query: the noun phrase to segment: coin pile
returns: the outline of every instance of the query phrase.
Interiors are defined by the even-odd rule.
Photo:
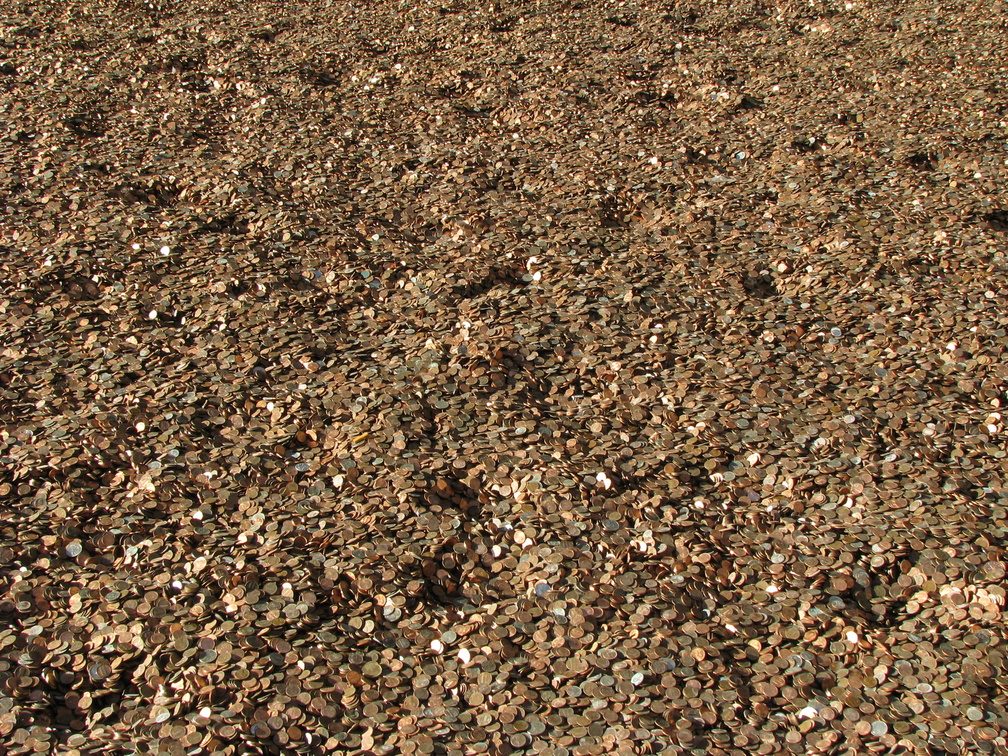
[[[0,16],[0,733],[3,754],[647,754],[1004,753],[1008,748],[1005,599],[1007,555],[1008,105],[1003,55],[1008,39],[1000,5],[843,1],[620,3],[318,3],[282,10],[261,0],[30,3],[16,0]]]

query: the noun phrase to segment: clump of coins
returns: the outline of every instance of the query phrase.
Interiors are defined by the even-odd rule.
[[[1007,35],[997,10],[861,2],[582,4],[314,4],[280,18],[269,3],[97,2],[40,8],[16,1],[0,20],[0,732],[4,753],[682,754],[997,753],[1005,752],[1006,334],[1008,330],[1008,100],[998,78]]]

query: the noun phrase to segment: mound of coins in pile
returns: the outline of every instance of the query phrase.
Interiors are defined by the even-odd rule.
[[[1001,753],[1005,751],[1006,333],[1008,329],[1008,97],[1004,86],[1002,9],[906,2],[475,3],[317,3],[284,10],[261,1],[12,3],[0,18],[0,737],[4,753],[325,754],[680,754]]]

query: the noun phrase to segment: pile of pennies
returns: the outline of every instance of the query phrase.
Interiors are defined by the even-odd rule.
[[[3,754],[430,754],[461,755],[1003,753],[1007,750],[1005,582],[1008,527],[1008,112],[1002,7],[859,0],[752,1],[304,3],[101,0],[40,4],[14,0],[0,15],[0,741]]]

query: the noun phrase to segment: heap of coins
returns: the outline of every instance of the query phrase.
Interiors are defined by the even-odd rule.
[[[1005,753],[1006,743],[1005,618],[1008,334],[1008,105],[1003,8],[952,3],[839,1],[620,3],[312,3],[294,8],[253,0],[11,2],[0,17],[0,735],[3,754],[545,754]]]

